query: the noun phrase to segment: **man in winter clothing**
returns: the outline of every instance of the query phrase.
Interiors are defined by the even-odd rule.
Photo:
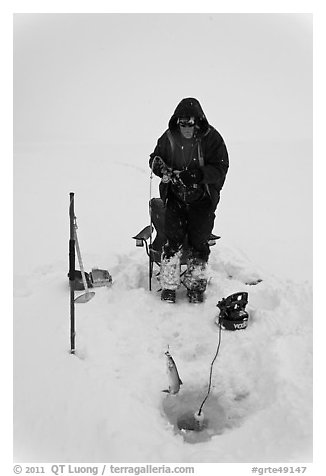
[[[149,164],[155,174],[161,178],[160,193],[166,207],[165,222],[165,233],[167,240],[162,252],[160,272],[160,283],[162,287],[161,299],[171,302],[175,302],[175,292],[180,283],[180,259],[183,245],[186,238],[190,251],[184,282],[187,288],[188,297],[190,302],[202,302],[207,283],[206,266],[210,252],[208,242],[209,237],[213,229],[215,216],[215,211],[220,198],[220,192],[225,180],[229,165],[227,150],[223,139],[217,130],[209,124],[198,100],[191,98],[185,98],[178,105],[169,121],[168,130],[159,138],[154,151],[150,156]]]

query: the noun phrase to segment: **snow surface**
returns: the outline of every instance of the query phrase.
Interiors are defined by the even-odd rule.
[[[312,458],[312,292],[310,280],[280,277],[259,266],[242,250],[231,243],[226,237],[239,232],[237,220],[220,221],[218,213],[214,232],[223,236],[212,250],[209,265],[210,282],[203,305],[189,305],[183,290],[179,291],[176,305],[162,303],[156,290],[148,291],[147,258],[143,249],[137,248],[131,237],[148,224],[149,172],[147,166],[148,148],[129,145],[123,154],[111,146],[35,145],[16,147],[14,159],[15,192],[14,215],[15,260],[14,267],[14,456],[16,461],[59,462],[163,462],[178,463],[310,462]],[[209,367],[217,346],[218,328],[215,324],[217,300],[239,291],[248,291],[250,320],[246,331],[222,332],[221,349],[213,370],[213,388],[204,411],[214,427],[209,438],[202,442],[197,436],[190,442],[174,429],[171,419],[192,409],[196,411],[207,390]],[[69,287],[68,282],[69,194],[75,191],[75,213],[77,218],[79,242],[86,272],[97,266],[109,270],[113,277],[113,287],[97,288],[95,297],[88,304],[76,304],[76,356],[69,354]],[[183,383],[179,395],[172,397],[161,391],[168,386],[164,353],[168,345],[177,365]],[[228,195],[234,197],[229,215],[232,219],[237,216],[235,190],[231,172],[219,205],[220,215],[227,214]],[[257,217],[264,217],[259,202],[251,202]],[[244,283],[257,278],[264,279],[257,286],[250,286]],[[157,196],[157,181],[153,178],[152,195]],[[258,227],[250,231],[258,244]],[[131,146],[136,159],[131,159]]]
[[[312,40],[312,17],[308,14],[111,15],[101,14],[16,14],[14,18],[14,430],[14,457],[17,462],[152,462],[181,463],[308,462],[312,460]],[[179,100],[191,96],[199,99],[210,123],[221,132],[230,153],[230,167],[217,212],[214,232],[222,237],[211,251],[210,281],[205,302],[195,307],[187,303],[181,289],[175,307],[161,302],[155,289],[150,294],[147,287],[147,257],[131,238],[148,224],[149,175],[148,158]],[[97,288],[95,297],[87,304],[76,304],[76,356],[69,354],[69,288],[68,284],[69,192],[74,192],[79,241],[86,271],[96,266],[109,270],[115,283],[109,288]],[[210,433],[199,433],[186,441],[172,424],[187,411],[196,411],[207,390],[210,365],[218,343],[217,302],[223,297],[242,290],[249,291],[250,322],[245,332],[223,332],[220,351],[213,370],[213,390],[204,408]],[[164,353],[169,345],[183,382],[180,393],[172,398],[161,391],[168,386]],[[254,287],[244,284],[257,277],[264,280]],[[152,195],[157,196],[158,180],[153,178]]]

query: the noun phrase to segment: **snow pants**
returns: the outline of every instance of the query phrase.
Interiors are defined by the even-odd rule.
[[[165,234],[167,238],[167,242],[163,249],[160,273],[160,281],[163,289],[177,289],[180,283],[180,259],[182,252],[182,248],[186,246],[189,250],[189,257],[187,263],[187,269],[184,282],[188,289],[197,289],[201,291],[205,290],[207,282],[206,273],[206,264],[208,260],[210,252],[208,240],[213,229],[215,217],[215,210],[208,196],[191,204],[186,204],[180,201],[176,197],[172,196],[167,200],[165,219]]]
[[[207,262],[210,252],[208,244],[208,240],[213,229],[215,217],[215,210],[208,196],[191,204],[186,204],[177,199],[175,196],[171,195],[167,201],[165,219],[165,234],[167,238],[167,243],[164,250],[166,256],[172,256],[184,245],[186,240],[192,256],[201,260]]]

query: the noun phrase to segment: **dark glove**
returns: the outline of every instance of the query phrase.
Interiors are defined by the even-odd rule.
[[[159,156],[155,156],[155,157],[152,163],[152,169],[154,174],[160,177],[164,176],[163,175],[163,172],[166,167],[163,161]]]
[[[203,177],[203,172],[199,169],[196,169],[192,170],[185,170],[181,172],[180,171],[179,178],[185,186],[190,186],[196,184],[197,184],[201,181]]]

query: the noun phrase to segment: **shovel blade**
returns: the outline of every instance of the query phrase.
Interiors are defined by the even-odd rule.
[[[95,295],[95,292],[87,292],[83,294],[77,297],[76,297],[74,301],[77,303],[86,303],[92,299]]]

